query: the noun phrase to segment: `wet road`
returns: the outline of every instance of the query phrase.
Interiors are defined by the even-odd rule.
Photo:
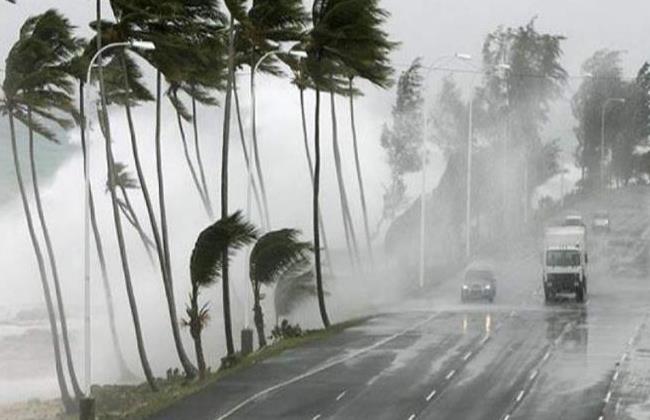
[[[622,417],[625,394],[621,369],[645,330],[646,316],[650,307],[647,264],[649,235],[645,213],[619,203],[620,210],[611,214],[615,230],[608,236],[592,237],[588,301],[581,305],[568,300],[550,305],[544,303],[540,287],[541,270],[532,244],[500,267],[497,299],[494,304],[459,304],[458,279],[448,279],[425,296],[330,339],[291,351],[220,382],[200,395],[186,401],[155,418],[200,419],[414,419],[557,419],[585,420],[650,417]]]

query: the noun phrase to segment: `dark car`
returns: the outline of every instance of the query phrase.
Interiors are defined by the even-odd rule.
[[[493,271],[488,269],[471,269],[466,272],[464,280],[461,287],[461,301],[464,302],[471,300],[481,300],[485,299],[492,303],[496,295],[496,280]]]

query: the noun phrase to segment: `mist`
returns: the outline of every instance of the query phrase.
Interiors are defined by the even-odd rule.
[[[391,14],[386,29],[400,45],[392,57],[397,76],[418,56],[428,65],[438,57],[460,52],[472,55],[479,66],[485,35],[501,26],[521,27],[535,17],[539,32],[564,35],[562,64],[571,76],[580,74],[580,65],[598,49],[626,50],[621,64],[626,76],[633,76],[650,52],[647,24],[650,6],[634,0],[621,0],[614,5],[590,0],[553,1],[467,0],[386,0],[381,3]],[[257,118],[260,153],[269,199],[272,228],[300,228],[304,238],[311,241],[311,185],[301,131],[299,91],[287,78],[258,77]],[[378,263],[371,273],[363,245],[364,265],[360,270],[350,266],[345,253],[345,238],[332,152],[329,102],[324,95],[321,115],[323,164],[321,179],[321,208],[337,275],[326,285],[328,302],[335,322],[383,311],[388,302],[397,304],[412,284],[411,274],[399,270],[401,261],[384,246],[385,227],[372,241]],[[66,133],[67,146],[61,164],[42,181],[42,197],[57,256],[71,328],[77,369],[81,369],[82,352],[83,254],[83,169],[78,129]],[[214,221],[206,216],[184,160],[175,114],[167,99],[163,99],[162,135],[165,187],[171,246],[171,262],[178,313],[183,314],[190,286],[189,257],[199,232]],[[0,197],[11,197],[0,205],[0,327],[22,312],[43,308],[41,286],[10,163],[8,138],[0,138]],[[163,376],[168,368],[178,366],[172,339],[158,267],[151,264],[136,232],[125,224],[129,260],[149,357],[156,375]],[[364,95],[356,99],[357,125],[371,229],[381,220],[384,194],[390,174],[386,155],[379,142],[383,125],[389,122],[396,90],[381,90],[364,82],[359,85]],[[105,192],[106,174],[104,147],[93,108],[91,132],[91,178],[117,313],[120,338],[132,372],[140,373],[111,214],[110,199]],[[560,139],[562,167],[568,171],[563,180],[556,175],[534,193],[533,206],[543,196],[559,197],[561,189],[568,193],[581,175],[573,160],[575,123],[569,101],[581,81],[570,77],[564,96],[553,103],[542,137]],[[21,1],[16,5],[0,2],[0,58],[6,57],[25,18],[53,7],[60,8],[85,36],[90,34],[87,24],[95,15],[90,2]],[[0,376],[0,402],[57,396],[53,369],[42,361],[52,359],[48,351],[35,351],[34,360],[20,361],[29,374],[13,372],[6,380]],[[114,363],[99,269],[93,264],[92,281],[93,343],[93,380],[98,383],[120,382]],[[215,208],[219,206],[223,109],[199,107],[198,121],[209,192]],[[344,177],[357,237],[362,238],[363,218],[355,176],[348,99],[339,96],[336,101]],[[237,342],[240,329],[252,323],[250,283],[244,276],[244,252],[234,259],[232,279],[233,328]],[[247,174],[234,117],[230,139],[230,210],[246,209]],[[209,364],[217,366],[224,351],[220,287],[213,287],[202,297],[211,303],[211,321],[203,336]],[[123,162],[134,172],[128,129],[123,109],[115,106],[109,109],[116,162]],[[141,156],[154,156],[154,103],[137,107],[134,115]],[[449,164],[443,151],[434,149],[427,171],[427,193],[431,195]],[[303,303],[290,317],[305,328],[316,328],[320,322],[314,300]],[[238,74],[245,132],[249,138],[250,103],[247,73]],[[416,204],[420,193],[420,173],[406,176],[409,209]],[[157,203],[155,160],[146,158],[142,160],[152,199]],[[434,97],[446,72],[433,72],[425,84],[425,96]],[[306,103],[309,137],[313,148],[314,93],[307,90]],[[145,228],[149,231],[144,204],[138,189],[130,193]],[[470,76],[462,74],[453,77],[467,101],[470,93]],[[154,87],[154,71],[141,61],[149,88]],[[271,297],[263,302],[269,326],[274,317]],[[188,330],[181,330],[185,346],[193,344]],[[435,266],[443,254],[430,256],[427,266]],[[0,341],[16,332],[0,328]],[[20,327],[39,330],[44,326],[25,322]],[[443,252],[446,244],[442,241],[428,245]],[[21,155],[24,174],[28,171],[27,155]],[[248,218],[259,226],[256,210]],[[0,120],[0,133],[5,133],[6,120]],[[97,94],[93,85],[89,96],[95,100]],[[10,366],[0,361],[0,370]]]

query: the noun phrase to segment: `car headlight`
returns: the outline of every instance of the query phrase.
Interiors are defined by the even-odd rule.
[[[463,285],[462,288],[464,290],[466,290],[470,288],[466,285]]]
[[[491,285],[487,285],[486,284],[485,289],[490,290],[491,289]]]

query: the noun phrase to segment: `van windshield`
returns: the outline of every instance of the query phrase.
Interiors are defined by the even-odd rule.
[[[562,267],[581,266],[580,256],[580,252],[573,250],[553,250],[547,251],[546,262],[546,266],[557,266]]]

